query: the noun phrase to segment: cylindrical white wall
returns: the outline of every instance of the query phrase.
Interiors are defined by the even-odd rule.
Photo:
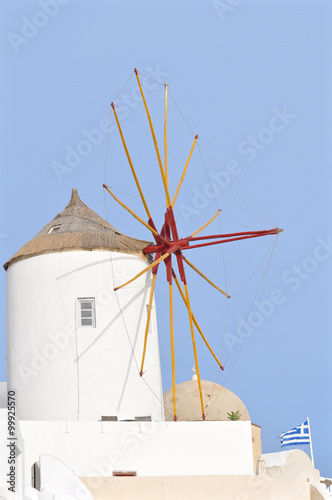
[[[163,420],[161,376],[155,303],[153,305],[143,379],[139,375],[151,280],[151,271],[121,290],[114,292],[113,288],[127,281],[147,266],[147,262],[136,255],[106,251],[70,251],[41,255],[19,261],[8,267],[8,385],[17,391],[18,417],[23,420],[100,420],[102,416],[115,416],[122,420],[151,415],[153,420]],[[95,298],[96,327],[78,327],[78,298]]]

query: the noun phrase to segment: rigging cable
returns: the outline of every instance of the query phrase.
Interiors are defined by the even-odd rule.
[[[242,343],[237,355],[231,368],[224,383],[224,387],[226,387],[226,384],[235,366],[242,351],[244,344],[246,340],[245,336]],[[263,274],[263,276],[257,288],[257,290],[253,298],[246,315],[245,321],[246,321],[249,315],[251,309],[261,286],[264,276]],[[277,240],[277,237],[276,237],[271,254],[265,268],[264,273],[265,274],[269,269],[270,267],[270,263],[272,259],[276,244]],[[209,412],[217,400],[220,394],[219,393],[215,400],[209,409]],[[224,367],[227,364],[232,352],[231,352],[228,357],[226,361]],[[240,337],[238,336],[237,335],[236,340]]]
[[[138,70],[139,75],[140,75],[145,78],[150,80],[164,87],[164,84],[162,82],[155,80],[152,78],[148,76],[143,74],[139,71]]]
[[[270,267],[270,262],[272,258],[274,253],[277,240],[277,236],[273,245],[271,253],[267,263],[265,267],[263,275],[257,287],[256,292],[254,295],[245,317],[245,321],[246,321],[256,298],[261,287],[263,282],[264,282],[264,286],[266,280],[264,278]],[[228,359],[229,360],[232,353],[230,353],[226,361],[225,360],[225,364],[228,363]],[[241,353],[246,337],[241,345],[240,351]],[[227,378],[229,378],[231,372],[234,367],[235,363],[234,364]],[[236,361],[238,357],[240,353],[239,353],[236,359]],[[238,335],[237,338],[239,337]]]
[[[262,215],[264,215],[263,220],[266,224],[268,221],[273,224],[275,223],[267,215],[262,209],[257,202],[242,185],[235,176],[231,179],[234,181],[233,183],[229,182],[228,184],[233,190],[242,200],[248,207],[256,213],[259,218],[262,218]],[[239,187],[244,191],[246,196],[251,199],[252,203],[261,211],[261,216],[254,207],[252,207],[249,203],[243,196],[241,193],[236,191],[234,184],[238,184],[238,191],[240,191]],[[202,148],[215,166],[219,171],[222,171],[217,163],[204,145],[203,141]]]
[[[106,153],[105,162],[104,173],[103,184],[107,183],[106,182],[106,175],[107,163],[108,155],[109,143],[110,131],[111,119],[112,109],[110,105],[110,110],[108,128],[107,140]],[[108,221],[107,207],[106,200],[106,193],[104,188],[103,191],[104,201],[106,217],[106,221]]]
[[[123,87],[122,87],[120,91],[115,98],[113,102],[114,104],[115,102],[121,94],[133,76],[134,74],[134,72],[132,72],[130,76],[127,80]]]
[[[272,243],[268,241],[265,245],[262,251],[258,256],[242,275],[238,280],[233,286],[234,291],[230,294],[233,296],[239,292],[251,279],[252,277],[258,270],[261,265],[261,263],[260,262],[255,270],[248,279],[241,287],[236,290],[235,289],[236,285],[238,285],[244,278],[254,266],[255,264],[260,258],[263,253],[265,252],[265,253],[263,260],[263,262],[270,249],[274,244],[272,240]],[[268,247],[267,251],[264,250]]]
[[[195,137],[196,134],[193,131],[188,122],[184,116],[182,112],[177,104],[174,99],[170,92],[170,90],[168,93],[179,112],[186,124],[189,129],[194,137]]]

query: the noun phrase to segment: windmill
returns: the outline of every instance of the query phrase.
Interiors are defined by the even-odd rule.
[[[162,159],[152,121],[137,68],[134,72],[143,102],[156,154],[166,201],[163,225],[158,232],[149,209],[130,155],[114,102],[111,105],[126,156],[137,188],[147,216],[147,223],[130,208],[116,197],[107,184],[102,185],[112,197],[119,204],[152,233],[155,243],[147,246],[143,250],[145,254],[154,256],[153,262],[142,271],[128,281],[113,289],[116,291],[128,285],[151,269],[153,275],[148,306],[148,311],[145,331],[144,344],[139,375],[144,376],[144,364],[147,345],[152,303],[158,271],[162,262],[164,263],[169,290],[169,306],[172,373],[173,407],[173,419],[177,421],[175,369],[175,358],[173,296],[173,284],[174,282],[187,310],[196,369],[199,394],[203,420],[205,420],[205,413],[196,343],[194,325],[222,371],[223,365],[214,352],[198,323],[192,310],[185,268],[185,263],[190,267],[228,300],[230,296],[197,268],[185,255],[189,250],[215,245],[272,235],[277,235],[283,230],[276,227],[268,230],[246,231],[222,234],[214,234],[202,236],[197,236],[214,221],[219,214],[220,210],[202,226],[192,233],[184,237],[180,237],[174,215],[174,207],[187,172],[192,155],[198,140],[198,135],[195,136],[178,185],[172,198],[170,192],[168,162],[167,131],[168,107],[168,84],[164,84],[165,90],[164,148],[164,162]]]

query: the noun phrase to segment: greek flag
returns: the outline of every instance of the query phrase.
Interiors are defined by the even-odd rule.
[[[295,445],[304,444],[310,444],[310,438],[308,420],[299,426],[292,429],[283,433],[279,436],[278,436],[281,440],[281,446]]]

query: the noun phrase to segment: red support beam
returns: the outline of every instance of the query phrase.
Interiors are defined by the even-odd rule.
[[[247,236],[249,237],[253,235],[261,236],[268,235],[278,234],[281,230],[279,228],[275,228],[270,230],[250,231],[234,233],[223,234],[211,235],[196,237],[191,237],[191,236],[184,238],[188,241],[197,241],[207,239],[227,238],[231,238],[239,236]]]
[[[165,220],[167,219],[171,229],[174,242],[179,240],[176,223],[175,221],[174,214],[172,206],[171,206],[167,208],[167,216],[166,214]]]
[[[152,274],[157,274],[158,268],[159,268],[159,264],[156,265],[156,266],[152,268]],[[154,261],[158,260],[161,256],[161,252],[156,252],[155,256]]]
[[[183,250],[197,248],[207,246],[241,240],[264,236],[273,235],[277,234],[281,231],[278,227],[270,230],[254,231],[235,233],[224,234],[203,236],[201,237],[190,237],[176,241],[169,242],[177,245]],[[161,252],[165,252],[169,248],[170,244],[149,245],[142,251],[146,254],[151,253]],[[217,241],[216,241],[193,245],[190,245],[189,242],[201,241],[211,239],[216,239],[218,238],[223,238]],[[172,231],[172,225],[171,228]]]
[[[179,251],[175,253],[177,260],[178,268],[180,276],[181,279],[184,284],[187,284],[186,279],[184,267],[181,251]]]
[[[183,248],[183,250],[198,248],[208,246],[225,243],[233,241],[237,241],[241,240],[254,238],[263,236],[267,235],[276,234],[276,233],[265,232],[265,233],[258,234],[254,234],[249,236],[245,236],[233,238],[231,238],[223,240],[219,240],[206,243],[204,243],[188,246]]]

